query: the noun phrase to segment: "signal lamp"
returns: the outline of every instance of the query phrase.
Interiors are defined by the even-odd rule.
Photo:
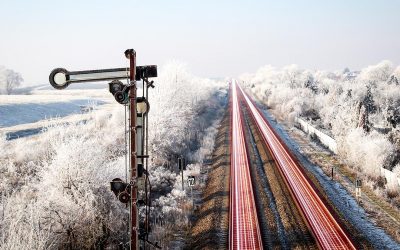
[[[127,183],[123,182],[120,178],[114,178],[110,183],[111,187],[111,191],[115,194],[119,201],[123,203],[128,203],[130,199],[130,188]]]
[[[127,91],[117,91],[114,95],[115,100],[119,103],[122,104],[127,104],[129,100],[129,97]]]
[[[129,89],[129,88],[120,81],[119,80],[115,80],[109,83],[109,91],[114,97],[117,102],[121,104],[125,104],[128,103],[129,99],[128,93]]]
[[[116,92],[121,91],[123,90],[124,86],[124,85],[121,81],[117,80],[113,80],[113,81],[109,83],[109,92],[113,95],[115,95]]]
[[[145,114],[149,112],[150,106],[146,98],[142,97],[139,97],[138,96],[136,105],[137,113],[141,115],[141,114]]]
[[[130,199],[130,195],[129,194],[126,190],[124,191],[120,193],[119,192],[118,199],[119,201],[123,203],[128,203]]]
[[[115,178],[110,182],[111,190],[117,197],[118,195],[118,194],[126,190],[127,188],[127,183],[123,182],[120,178]]]

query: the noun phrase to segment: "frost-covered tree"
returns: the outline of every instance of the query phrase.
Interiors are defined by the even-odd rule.
[[[2,66],[0,66],[0,94],[5,94],[6,92],[6,68]]]
[[[11,93],[16,87],[20,86],[20,85],[23,80],[21,74],[10,69],[7,69],[1,66],[0,67],[0,93],[2,93],[11,94]]]
[[[219,91],[226,87],[212,80],[195,77],[191,75],[184,64],[177,62],[171,62],[161,71],[156,83],[158,87],[150,92],[149,100],[152,101],[151,110],[149,117],[149,124],[152,129],[150,132],[151,150],[154,154],[153,160],[156,162],[165,162],[169,155],[179,155],[191,146],[187,143],[194,142],[197,131],[201,132],[210,125],[211,117],[204,116],[207,111],[205,108],[210,108],[220,105],[221,97],[219,94],[223,95],[227,93]],[[182,124],[188,124],[183,127]]]
[[[397,162],[391,159],[400,149],[400,141],[398,129],[400,122],[400,88],[398,82],[400,78],[400,67],[395,68],[390,61],[384,61],[365,68],[358,72],[347,69],[340,72],[312,71],[301,69],[297,66],[291,65],[280,69],[269,66],[262,67],[254,74],[246,74],[243,78],[255,97],[277,111],[278,115],[284,116],[291,121],[294,116],[299,116],[310,121],[315,126],[334,137],[338,142],[341,155],[356,167],[376,178],[377,169],[383,166],[391,170]]]

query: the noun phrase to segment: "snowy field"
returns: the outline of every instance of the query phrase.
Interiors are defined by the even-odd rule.
[[[8,95],[0,95],[0,133],[5,134],[7,139],[15,139],[21,137],[30,136],[38,133],[47,125],[57,123],[78,121],[84,119],[86,113],[91,110],[99,108],[104,105],[109,106],[112,102],[112,96],[106,94],[109,94],[103,83],[102,89],[96,89],[100,85],[94,85],[96,88],[91,85],[80,85],[80,89],[59,91],[45,85],[41,86],[19,89],[15,91],[18,94]]]
[[[0,127],[8,127],[17,125],[37,122],[43,120],[60,117],[64,117],[73,114],[82,113],[94,106],[102,105],[105,102],[91,99],[77,99],[75,100],[58,102],[38,103],[10,104],[4,105],[0,105]]]

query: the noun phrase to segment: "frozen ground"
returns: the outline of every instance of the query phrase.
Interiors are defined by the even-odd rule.
[[[0,105],[0,127],[8,127],[22,124],[31,123],[46,119],[60,117],[64,117],[71,114],[78,114],[84,112],[92,106],[100,105],[104,104],[104,101],[97,100],[93,99],[79,99],[65,102],[40,103],[32,103],[16,104]]]
[[[334,205],[342,212],[345,219],[353,225],[360,232],[367,236],[367,237],[374,246],[375,249],[400,249],[400,245],[396,242],[381,229],[377,227],[367,219],[368,217],[364,209],[358,205],[357,201],[350,195],[343,186],[332,180],[317,166],[312,163],[302,154],[299,146],[276,121],[268,112],[264,110],[264,115],[273,126],[280,136],[302,163],[304,167],[311,172],[312,172],[324,188],[327,195]]]
[[[46,126],[55,123],[60,123],[60,118],[65,118],[63,122],[66,123],[81,121],[85,119],[84,114],[97,107],[102,106],[108,103],[112,100],[110,95],[104,84],[92,84],[89,86],[75,86],[71,89],[61,91],[52,89],[47,85],[18,89],[14,95],[0,95],[0,133],[4,133],[9,140],[33,135],[38,133]]]

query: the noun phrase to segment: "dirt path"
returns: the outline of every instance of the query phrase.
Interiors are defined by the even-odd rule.
[[[229,184],[230,162],[230,111],[227,109],[219,129],[216,139],[215,149],[213,154],[212,163],[208,170],[208,179],[202,195],[202,203],[200,207],[194,214],[194,222],[190,232],[190,238],[186,247],[188,249],[227,249],[228,244],[229,216]]]

